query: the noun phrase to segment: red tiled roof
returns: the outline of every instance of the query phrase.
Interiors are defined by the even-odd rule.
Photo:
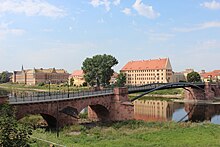
[[[201,77],[206,78],[211,77],[209,76],[213,77],[220,76],[220,70],[215,70],[211,72],[208,72],[201,74]]]
[[[158,59],[148,60],[132,61],[128,62],[121,70],[123,71],[132,70],[139,70],[154,69],[165,69],[166,67],[166,65],[168,58],[164,58],[162,59]]]
[[[76,76],[83,76],[84,75],[83,70],[77,70],[73,71],[73,73],[71,75],[71,77]]]

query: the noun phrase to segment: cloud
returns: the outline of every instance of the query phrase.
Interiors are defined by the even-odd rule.
[[[127,8],[124,9],[120,12],[122,12],[127,15],[131,15],[131,9]]]
[[[174,28],[174,31],[181,32],[189,32],[201,30],[212,28],[219,28],[220,26],[220,22],[204,22],[206,23],[195,25],[194,27],[180,28]]]
[[[142,0],[136,0],[134,4],[133,3],[133,8],[137,11],[139,15],[144,16],[151,19],[155,19],[155,18],[160,16],[160,13],[159,13],[155,11],[154,10],[152,6],[146,5],[143,3],[142,4]]]
[[[174,34],[164,33],[152,33],[150,34],[149,35],[149,40],[152,42],[157,42],[166,41],[171,39],[176,36]]]
[[[8,35],[21,35],[25,33],[26,32],[22,29],[15,29],[9,28],[9,25],[12,23],[1,23],[0,26],[0,39],[2,39],[6,37]]]
[[[104,5],[106,10],[106,11],[110,11],[111,8],[110,7],[111,2],[108,1],[110,0],[91,0],[90,4],[94,7],[96,7]]]
[[[0,14],[9,13],[15,13],[15,14],[19,13],[23,13],[28,16],[39,16],[56,17],[62,17],[66,15],[65,11],[64,10],[53,5],[43,0],[23,0],[19,1],[15,0],[6,0],[0,2]]]
[[[114,0],[113,4],[117,6],[119,5],[121,0]]]
[[[205,8],[209,9],[214,10],[220,9],[220,2],[218,2],[214,0],[211,2],[205,2],[201,4],[200,5]]]
[[[97,21],[97,22],[101,24],[106,22],[104,20],[103,18],[102,18]]]

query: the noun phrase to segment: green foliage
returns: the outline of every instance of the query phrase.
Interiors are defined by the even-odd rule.
[[[199,74],[198,73],[193,71],[194,72],[192,72],[188,74],[187,75],[187,81],[190,82],[201,82],[201,78]]]
[[[13,109],[8,105],[6,104],[0,106],[0,146],[7,147],[15,147],[20,146],[24,147],[29,145],[28,144],[29,137],[32,133],[32,131],[31,129],[20,124],[18,122],[15,118]]]
[[[44,82],[40,82],[39,84],[38,82],[38,86],[44,86],[46,84]]]
[[[70,86],[73,86],[74,85],[74,81],[73,77],[71,77],[70,82]]]
[[[86,82],[83,82],[83,86],[82,84],[83,87],[88,86]]]
[[[6,71],[5,71],[1,73],[0,76],[0,83],[6,83],[10,81],[10,76],[8,72]]]
[[[19,122],[26,126],[29,126],[33,128],[34,129],[38,126],[43,125],[41,124],[46,124],[45,120],[43,119],[41,115],[30,115],[28,116],[27,116],[19,120]]]
[[[83,119],[87,119],[88,118],[88,114],[86,113],[80,113],[79,116],[79,118]]]
[[[89,85],[93,86],[96,84],[99,88],[100,84],[104,86],[109,85],[109,81],[115,70],[111,69],[114,65],[118,64],[118,62],[116,58],[110,55],[103,54],[105,55],[96,55],[91,58],[86,58],[83,63],[82,70],[83,70],[85,74],[84,76],[85,80]]]
[[[125,85],[126,81],[126,76],[122,73],[120,73],[117,78],[116,81],[116,86],[121,87],[123,87]]]

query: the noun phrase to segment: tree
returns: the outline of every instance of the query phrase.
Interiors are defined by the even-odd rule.
[[[73,86],[74,82],[74,80],[72,76],[70,79],[70,86]]]
[[[8,72],[6,71],[5,71],[1,73],[0,80],[1,83],[5,83],[10,81],[9,75],[10,76]]]
[[[30,136],[32,132],[30,128],[26,126],[19,124],[17,120],[15,118],[13,109],[7,104],[4,104],[0,106],[0,146],[6,147],[8,146],[15,147],[20,146],[24,147],[29,145],[28,144],[29,136]]]
[[[89,85],[93,86],[96,84],[99,88],[100,84],[104,86],[107,85],[109,85],[109,81],[115,70],[111,69],[114,65],[118,64],[118,62],[116,58],[110,55],[103,54],[105,55],[96,55],[91,58],[86,58],[83,63],[82,70],[83,70],[85,74],[84,75],[85,80]]]
[[[187,75],[187,81],[190,82],[201,82],[201,78],[199,74],[198,73],[193,71],[194,72],[192,72],[188,74]]]
[[[121,87],[123,87],[125,85],[126,81],[126,76],[122,73],[120,73],[116,79],[116,86]]]

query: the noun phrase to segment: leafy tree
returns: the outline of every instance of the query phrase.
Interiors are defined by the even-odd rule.
[[[20,124],[18,122],[15,118],[13,109],[8,105],[6,104],[0,106],[0,146],[7,147],[15,147],[20,146],[24,147],[28,146],[28,144],[29,136],[30,136],[32,132],[31,129]]]
[[[72,78],[71,76],[70,82],[70,86],[73,86],[74,82],[73,76]]]
[[[83,70],[85,74],[84,77],[86,82],[92,86],[96,85],[95,84],[99,87],[101,83],[103,86],[108,85],[109,85],[109,81],[115,70],[111,69],[114,65],[118,64],[118,62],[116,58],[110,55],[103,54],[105,55],[96,55],[91,58],[86,58],[83,63],[82,70]]]
[[[201,78],[199,74],[198,73],[193,71],[194,72],[192,72],[188,74],[187,75],[187,81],[190,82],[201,82]]]
[[[116,79],[116,86],[121,87],[123,87],[125,85],[126,81],[126,76],[122,73],[120,73]]]
[[[9,75],[10,76],[8,72],[6,71],[5,71],[1,73],[0,80],[1,83],[5,83],[10,81]]]

